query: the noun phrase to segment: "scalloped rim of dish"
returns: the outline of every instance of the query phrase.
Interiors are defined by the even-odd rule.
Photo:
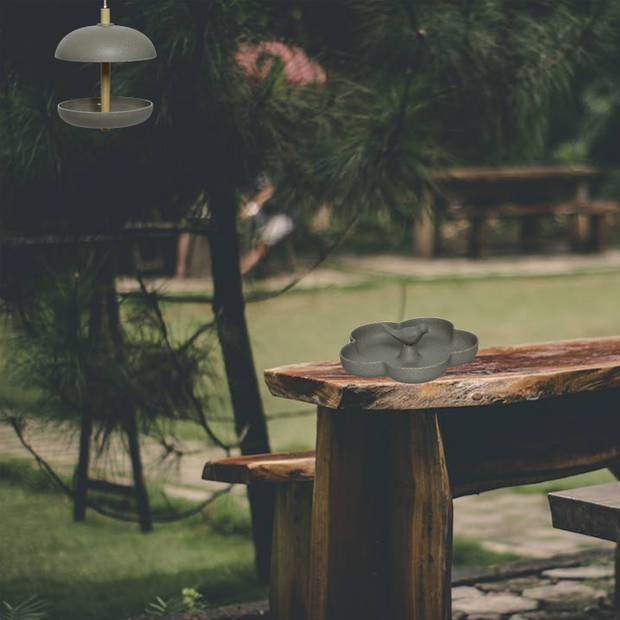
[[[345,370],[353,375],[367,378],[388,377],[400,382],[411,383],[420,383],[430,381],[444,374],[448,367],[457,366],[471,361],[477,354],[479,342],[477,336],[469,331],[456,329],[450,321],[434,317],[422,317],[404,321],[399,323],[386,321],[366,324],[355,328],[350,335],[350,341],[340,350],[340,361]],[[452,333],[452,342],[458,333],[466,340],[470,340],[471,345],[450,352],[448,358],[437,363],[412,367],[394,365],[388,361],[355,359],[349,358],[346,354],[353,344],[355,346],[363,332],[372,332],[377,327],[384,324],[396,327],[404,327],[424,321],[433,322],[442,324],[449,328]]]

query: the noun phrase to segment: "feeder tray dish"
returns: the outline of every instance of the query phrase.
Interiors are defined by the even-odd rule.
[[[67,123],[71,125],[84,128],[99,129],[123,128],[142,123],[151,116],[153,109],[153,102],[143,99],[120,97],[110,97],[110,112],[101,112],[101,98],[87,98],[67,100],[58,104],[58,114]]]
[[[451,322],[440,318],[415,318],[400,323],[386,322],[373,323],[361,326],[352,331],[350,338],[351,342],[341,349],[340,358],[343,367],[351,374],[363,377],[381,377],[388,376],[400,382],[411,383],[420,383],[430,381],[444,374],[448,367],[460,365],[471,361],[478,352],[478,339],[473,333],[455,329]]]

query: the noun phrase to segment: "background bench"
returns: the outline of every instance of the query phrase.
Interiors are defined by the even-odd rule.
[[[419,256],[439,256],[442,252],[442,224],[448,220],[469,220],[468,257],[481,258],[488,255],[488,225],[491,218],[517,218],[520,222],[520,245],[522,252],[540,251],[540,226],[542,217],[563,216],[570,218],[571,246],[575,251],[598,252],[606,248],[609,215],[620,212],[620,204],[612,200],[592,200],[589,196],[589,184],[603,176],[599,169],[589,166],[554,166],[548,167],[496,168],[454,168],[436,172],[432,177],[437,190],[427,195],[428,210],[414,226],[414,253]]]

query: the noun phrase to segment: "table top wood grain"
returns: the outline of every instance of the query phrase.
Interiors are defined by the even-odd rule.
[[[265,370],[264,377],[270,392],[276,396],[313,403],[334,409],[356,408],[371,410],[416,410],[481,406],[499,403],[512,403],[590,391],[620,387],[620,336],[610,337],[548,342],[482,349],[471,362],[448,370],[445,375],[427,383],[415,384],[400,383],[388,378],[362,378],[350,375],[342,367],[339,361],[315,362],[287,365]]]

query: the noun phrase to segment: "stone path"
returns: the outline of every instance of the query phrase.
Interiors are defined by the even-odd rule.
[[[255,282],[246,283],[246,289],[277,290],[288,283],[295,276],[304,275],[295,289],[316,289],[332,287],[354,286],[384,277],[401,278],[424,281],[442,279],[465,279],[487,277],[515,277],[605,273],[620,271],[620,250],[614,249],[598,254],[564,254],[500,257],[479,260],[463,258],[448,258],[426,259],[391,254],[364,256],[334,256],[325,261],[320,267],[306,274],[303,267],[295,274],[280,275]],[[212,287],[211,278],[147,278],[148,286],[169,294],[179,293],[201,295],[210,294]],[[139,285],[134,278],[121,278],[116,281],[119,291],[123,292],[139,290]]]
[[[197,440],[184,441],[179,445],[186,453],[180,460],[170,456],[162,461],[163,447],[153,438],[142,438],[141,443],[143,460],[149,481],[157,482],[161,484],[165,493],[172,497],[179,497],[193,501],[202,501],[209,497],[212,491],[228,486],[216,483],[208,485],[202,483],[200,476],[204,462],[210,458],[222,458],[222,451]],[[29,422],[25,430],[26,439],[39,455],[51,464],[62,474],[72,475],[78,453],[78,432],[70,425],[58,428],[50,427],[38,422]],[[109,448],[97,461],[97,465],[91,468],[91,477],[102,477],[111,482],[132,485],[131,465],[125,448],[121,443],[121,439],[111,441]],[[0,422],[0,458],[32,458],[21,444],[10,426]]]
[[[457,569],[453,575],[452,602],[452,620],[611,620],[620,618],[613,606],[614,575],[613,554],[609,551],[590,551],[578,554],[557,556],[543,560],[522,561],[485,569]],[[247,620],[270,619],[267,601],[255,603],[229,606],[206,611],[164,616],[160,620]]]
[[[613,543],[552,528],[547,496],[542,493],[519,493],[509,489],[501,489],[476,495],[458,498],[454,501],[454,535],[479,542],[486,550],[503,553],[510,553],[531,558],[547,558],[557,554],[570,553],[594,548],[603,549],[613,549]]]
[[[452,593],[453,620],[583,620],[590,618],[607,619],[618,618],[613,606],[614,574],[612,551],[590,552],[566,556],[557,556],[544,560],[512,563],[486,571],[467,570],[455,571]]]
[[[385,255],[343,258],[335,262],[335,266],[378,276],[387,275],[405,277],[420,280],[451,279],[466,278],[544,276],[589,273],[602,273],[620,270],[620,250],[609,250],[605,253],[588,255],[582,254],[567,254],[497,257],[487,259],[447,258],[425,259],[403,256]]]

